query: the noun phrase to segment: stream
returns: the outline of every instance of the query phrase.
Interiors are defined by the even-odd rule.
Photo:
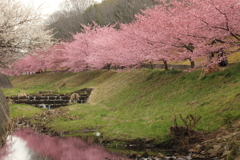
[[[189,156],[179,158],[172,156],[167,156],[163,158],[151,157],[152,156],[138,158],[134,157],[127,156],[116,152],[111,152],[102,146],[95,143],[95,137],[86,137],[82,138],[78,137],[52,137],[48,135],[45,135],[34,132],[31,128],[22,128],[20,129],[16,129],[12,135],[8,136],[7,140],[4,146],[0,150],[0,159],[3,160],[189,160],[193,159]]]
[[[127,160],[128,158],[120,155],[120,154],[107,151],[104,147],[99,145],[95,144],[91,138],[83,140],[83,139],[76,137],[70,137],[66,138],[58,137],[52,137],[45,135],[39,134],[35,132],[28,128],[23,129],[17,129],[12,135],[8,136],[6,143],[3,148],[0,149],[0,159],[3,160],[102,160],[111,159],[117,160],[122,159]]]

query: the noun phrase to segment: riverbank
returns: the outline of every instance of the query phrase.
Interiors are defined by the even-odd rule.
[[[125,140],[105,140],[100,136],[96,134],[98,130],[85,130],[81,132],[81,136],[90,136],[96,143],[104,146],[108,148],[116,148],[115,151],[121,152],[117,150],[120,148],[128,149],[133,151],[124,151],[126,152],[124,154],[130,158],[148,158],[146,157],[166,158],[164,154],[165,152],[171,153],[172,157],[179,158],[184,158],[183,154],[189,158],[206,159],[235,159],[236,157],[240,158],[239,146],[240,144],[240,120],[237,120],[227,126],[222,127],[215,131],[204,135],[202,141],[197,142],[189,144],[181,145],[169,145],[165,146],[160,144],[155,144],[151,141],[146,141],[143,139]],[[13,118],[12,124],[15,126],[11,128],[20,128],[24,127],[31,128],[36,132],[47,135],[65,137],[72,133],[65,131],[67,132],[61,131],[63,132],[56,131],[46,125],[53,117],[58,117],[74,119],[74,117],[67,117],[70,115],[67,115],[68,110],[60,108],[53,110],[48,110],[44,112],[35,115],[30,117]],[[186,141],[182,136],[181,141]],[[190,138],[187,135],[186,138]],[[136,152],[133,150],[139,150]],[[183,153],[183,149],[185,150]]]
[[[145,144],[149,143],[155,145],[163,144],[165,142],[169,143],[171,139],[169,132],[169,128],[175,124],[174,120],[176,117],[176,121],[179,126],[184,126],[184,122],[181,120],[180,115],[184,117],[191,114],[197,117],[202,116],[201,120],[196,125],[194,129],[205,133],[209,133],[218,130],[221,126],[228,125],[240,118],[240,113],[239,109],[240,103],[239,99],[240,81],[239,71],[240,65],[227,67],[224,71],[217,72],[200,78],[200,71],[195,71],[190,73],[186,73],[177,71],[165,71],[142,69],[122,72],[108,71],[86,71],[79,73],[72,73],[66,72],[51,74],[53,73],[46,73],[26,76],[14,77],[10,77],[15,89],[5,89],[4,92],[7,96],[16,95],[20,93],[32,94],[41,91],[51,91],[57,93],[69,93],[84,88],[94,88],[86,104],[74,104],[61,108],[67,111],[65,116],[55,116],[46,121],[30,120],[34,123],[43,124],[55,131],[59,133],[67,133],[70,135],[81,135],[85,131],[98,131],[101,135],[101,140],[106,142],[111,141],[113,145],[117,146],[125,142],[133,141]],[[10,104],[11,117],[34,117],[33,114],[44,112],[46,110],[24,105]]]

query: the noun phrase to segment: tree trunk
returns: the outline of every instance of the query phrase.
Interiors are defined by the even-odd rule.
[[[162,61],[164,62],[164,66],[165,70],[168,70],[168,66],[167,61]]]
[[[213,57],[214,57],[214,53],[213,52],[209,54],[209,62],[211,62]]]
[[[150,62],[150,68],[153,69],[154,67],[152,62]]]
[[[194,68],[195,66],[195,62],[191,60],[190,59],[191,64],[191,68]]]
[[[107,70],[110,70],[111,68],[111,64],[107,64]]]

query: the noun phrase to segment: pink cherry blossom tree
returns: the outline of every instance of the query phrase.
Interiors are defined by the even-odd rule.
[[[66,52],[64,52],[66,45],[69,45],[69,42],[64,42],[66,43],[61,42],[60,43],[56,43],[56,44],[49,48],[45,51],[44,50],[44,55],[45,55],[42,59],[45,63],[46,68],[50,69],[55,72],[60,70],[67,69],[67,68],[62,67],[63,63],[64,63],[68,60],[65,59]]]
[[[88,25],[87,26],[83,26],[83,32],[77,34],[73,36],[74,40],[75,41],[73,41],[64,47],[63,52],[64,52],[63,57],[66,61],[62,63],[62,67],[70,68],[68,69],[71,71],[78,72],[87,69],[89,69],[90,66],[87,60],[90,56],[95,51],[94,44],[90,41],[93,39],[97,36],[96,31],[96,30],[91,27],[93,26]]]
[[[141,62],[148,62],[152,64],[156,61],[163,61],[164,65],[165,65],[165,69],[168,69],[167,62],[168,61],[172,60],[172,55],[169,51],[172,49],[168,47],[170,46],[165,44],[168,44],[162,41],[165,41],[160,39],[165,37],[156,37],[158,30],[159,29],[155,28],[156,26],[150,24],[148,20],[143,15],[142,19],[137,19],[134,23],[121,25],[122,30],[123,28],[124,33],[129,41],[128,42],[128,47],[126,47],[128,52],[133,53],[135,58],[137,57],[137,59]]]
[[[108,66],[107,67],[109,70],[111,66],[122,67],[130,67],[139,63],[141,59],[138,55],[136,51],[136,43],[131,39],[126,31],[120,30],[115,29],[114,26],[104,26],[106,27],[101,27],[95,28],[97,36],[93,39],[91,41],[94,45],[95,50],[93,54],[89,57],[88,62],[95,68],[99,69],[104,66]]]
[[[1,70],[4,74],[13,76],[14,75],[18,76],[24,74],[24,73],[27,74],[34,73],[43,68],[43,61],[42,61],[38,58],[37,57],[30,54],[18,60],[10,67],[6,69]]]
[[[189,20],[186,24],[185,20],[187,15],[183,13],[190,8],[184,7],[182,6],[185,5],[181,2],[172,2],[175,7],[167,6],[164,4],[159,5],[152,9],[148,9],[141,12],[143,13],[136,16],[137,20],[136,21],[135,27],[139,26],[137,29],[141,31],[137,34],[144,38],[147,44],[151,44],[151,48],[155,53],[157,49],[158,56],[155,55],[156,59],[162,60],[165,64],[167,60],[171,60],[173,59],[178,60],[189,59],[193,68],[194,66],[194,58],[201,56],[194,53],[194,44],[192,43],[202,39],[196,37],[188,36],[189,28],[189,23],[192,24]],[[181,56],[175,54],[174,52],[179,51],[177,50],[181,49]]]
[[[27,65],[25,68],[31,69],[31,71],[45,67],[52,68],[57,71],[58,66],[67,68],[71,71],[78,72],[87,69],[100,69],[106,66],[121,66],[128,67],[138,65],[143,62],[148,62],[151,64],[157,61],[163,61],[166,70],[168,69],[167,62],[174,60],[175,61],[189,60],[192,68],[194,68],[196,59],[204,59],[203,65],[213,63],[212,56],[216,53],[220,54],[229,48],[239,49],[240,35],[239,37],[240,29],[239,25],[240,17],[240,5],[238,0],[231,0],[227,1],[219,0],[208,0],[204,1],[194,0],[186,0],[182,1],[173,0],[169,3],[161,3],[152,9],[146,9],[140,14],[136,15],[136,20],[129,24],[120,24],[120,30],[109,25],[102,27],[96,24],[92,25],[83,25],[83,31],[74,35],[74,41],[67,43],[62,43],[58,44],[44,52],[34,52],[35,58],[31,57],[26,57]],[[221,61],[227,57],[225,56],[218,57],[217,61]]]
[[[232,0],[231,2],[218,0],[209,0],[205,2],[194,0],[178,1],[175,0],[171,1],[171,5],[162,3],[153,9],[148,9],[141,12],[143,13],[136,16],[137,20],[133,23],[137,24],[135,27],[138,32],[137,34],[142,37],[155,48],[168,51],[181,50],[178,55],[173,57],[177,60],[189,59],[193,68],[194,66],[194,60],[204,56],[208,58],[210,53],[218,51],[222,47],[226,48],[227,44],[221,45],[212,45],[211,43],[217,40],[217,41],[221,42],[231,35],[238,40],[237,34],[239,32],[235,24],[239,22],[238,17],[240,17],[233,13],[238,11],[239,6],[237,0]],[[232,27],[229,27],[231,23]]]

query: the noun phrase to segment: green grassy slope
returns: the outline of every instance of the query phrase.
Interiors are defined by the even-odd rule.
[[[215,130],[229,122],[240,118],[240,65],[229,67],[223,71],[214,73],[199,79],[200,71],[195,71],[190,73],[186,73],[175,71],[168,71],[150,70],[144,69],[121,72],[107,71],[86,71],[79,73],[70,73],[66,72],[53,74],[49,73],[39,74],[27,76],[10,77],[15,89],[4,89],[5,95],[15,95],[20,92],[31,93],[35,93],[39,91],[53,91],[63,93],[69,92],[88,87],[94,88],[87,104],[76,104],[65,107],[74,119],[73,120],[63,117],[53,119],[47,124],[56,130],[63,131],[80,132],[84,129],[96,129],[102,133],[104,139],[124,139],[151,138],[161,140],[168,132],[170,126],[174,125],[173,119],[180,114],[184,116],[191,114],[198,116],[202,116],[201,123],[198,124],[196,129],[206,132],[210,132]],[[18,111],[21,112],[28,112],[22,109]],[[179,125],[182,125],[182,121],[178,120]]]

